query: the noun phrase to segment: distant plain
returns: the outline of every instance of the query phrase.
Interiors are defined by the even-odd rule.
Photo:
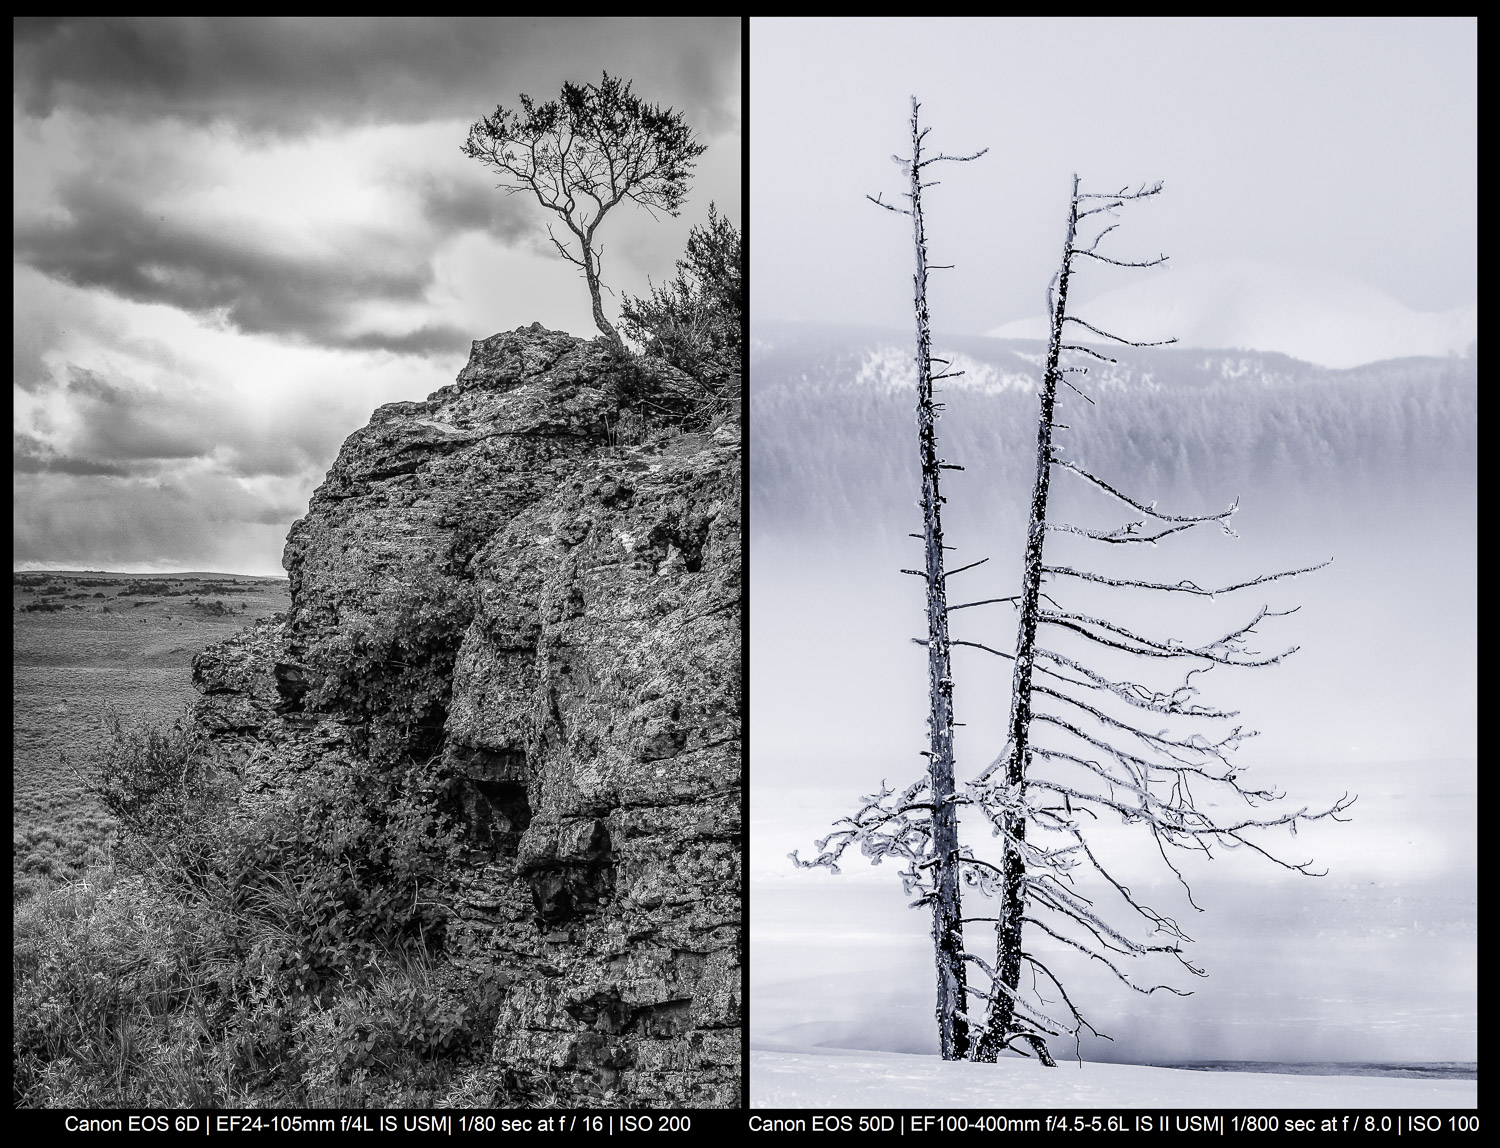
[[[104,716],[117,711],[127,727],[169,724],[192,704],[191,658],[204,647],[227,638],[253,619],[286,610],[290,603],[288,581],[211,573],[133,575],[90,571],[15,572],[13,582],[13,900],[19,902],[45,888],[80,879],[91,866],[107,861],[112,820],[84,790],[81,777],[68,765],[84,770],[105,739]]]

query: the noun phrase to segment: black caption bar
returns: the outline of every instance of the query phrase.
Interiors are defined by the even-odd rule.
[[[425,1142],[446,1137],[467,1138],[503,1136],[606,1139],[618,1136],[667,1135],[743,1131],[745,1112],[736,1110],[633,1112],[555,1109],[532,1111],[434,1110],[421,1111],[333,1110],[269,1111],[17,1111],[11,1118],[11,1126],[30,1133],[86,1136],[147,1135],[159,1144],[169,1138],[254,1137],[280,1142],[328,1134],[369,1138],[372,1142],[395,1136],[422,1135]]]
[[[1158,1137],[1221,1135],[1231,1137],[1300,1134],[1336,1135],[1351,1138],[1376,1135],[1425,1137],[1478,1133],[1480,1119],[1474,1110],[1267,1109],[1253,1110],[1199,1108],[1155,1110],[974,1110],[809,1111],[800,1109],[754,1110],[746,1114],[744,1127],[751,1133],[770,1136],[833,1133],[936,1140],[963,1136],[1007,1134],[1052,1135],[1060,1139],[1143,1134]]]
[[[508,1111],[339,1111],[335,1110],[210,1112],[90,1111],[15,1111],[11,1127],[27,1132],[69,1136],[149,1135],[164,1140],[228,1136],[280,1139],[332,1133],[379,1139],[417,1134],[430,1137],[612,1138],[616,1136],[746,1134],[772,1137],[828,1134],[935,1140],[1014,1133],[1071,1138],[1136,1135],[1163,1137],[1321,1135],[1355,1140],[1372,1136],[1428,1138],[1479,1133],[1479,1117],[1476,1110],[1267,1109],[1259,1110],[1197,1108],[1154,1110],[854,1110],[772,1109],[647,1112],[601,1112],[593,1110]]]

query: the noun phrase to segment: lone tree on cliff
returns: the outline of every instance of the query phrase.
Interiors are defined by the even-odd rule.
[[[600,222],[611,209],[626,199],[649,210],[677,216],[686,197],[689,177],[705,146],[697,143],[681,114],[645,102],[631,94],[631,83],[605,74],[599,85],[564,83],[560,98],[539,105],[523,93],[520,113],[497,106],[495,113],[472,125],[462,151],[502,174],[506,194],[530,191],[541,205],[559,216],[578,244],[558,240],[549,224],[548,236],[562,257],[581,269],[589,287],[596,326],[618,347],[623,346],[619,334],[605,316],[602,304],[600,270],[602,247],[595,238]]]
[[[745,302],[744,283],[745,249],[742,232],[710,203],[708,224],[692,227],[684,256],[677,261],[675,278],[664,285],[652,285],[648,297],[625,297],[621,309],[621,325],[629,336],[645,345],[646,353],[678,368],[698,383],[702,393],[691,397],[710,416],[740,399],[730,383],[741,375],[743,354]]]

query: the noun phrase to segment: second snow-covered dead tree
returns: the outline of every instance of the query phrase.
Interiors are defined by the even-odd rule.
[[[792,860],[803,867],[825,866],[837,873],[837,859],[855,840],[877,865],[884,856],[897,856],[909,862],[903,877],[908,893],[922,891],[916,905],[930,904],[937,986],[936,1008],[941,1056],[946,1060],[965,1059],[970,1047],[960,885],[958,825],[953,759],[953,683],[951,677],[940,487],[941,470],[958,468],[938,457],[936,424],[941,404],[934,401],[933,384],[952,373],[934,374],[927,294],[928,259],[921,192],[937,182],[923,180],[926,169],[940,162],[969,162],[989,149],[967,156],[923,155],[923,141],[929,129],[920,128],[918,100],[911,100],[911,158],[892,157],[909,178],[908,209],[870,197],[879,207],[911,217],[915,252],[914,307],[916,326],[917,432],[922,491],[923,532],[924,564],[921,570],[903,571],[924,578],[926,589],[929,721],[928,775],[899,794],[886,790],[867,799],[864,807],[818,844],[821,856],[804,863],[793,853]]]
[[[1068,353],[1114,362],[1101,352],[1067,340],[1073,327],[1128,346],[1151,346],[1103,331],[1067,310],[1074,262],[1086,258],[1124,267],[1151,267],[1166,260],[1122,261],[1098,253],[1099,243],[1118,223],[1083,236],[1084,221],[1158,194],[1161,184],[1105,195],[1081,192],[1075,175],[1062,261],[1049,293],[1051,332],[1040,396],[1036,479],[1030,506],[1014,654],[983,648],[1014,660],[1007,745],[993,763],[965,786],[964,801],[980,809],[1002,846],[999,866],[961,851],[964,885],[999,906],[997,913],[966,920],[994,924],[994,959],[967,958],[987,979],[985,1020],[975,1033],[970,1057],[985,1062],[1021,1042],[1051,1065],[1045,1037],[1093,1030],[1033,943],[1041,937],[1101,963],[1130,988],[1143,993],[1182,991],[1163,984],[1140,985],[1121,965],[1124,960],[1163,953],[1193,975],[1204,975],[1182,952],[1189,938],[1177,921],[1140,900],[1091,845],[1089,827],[1108,817],[1141,829],[1192,898],[1169,847],[1209,854],[1216,848],[1247,847],[1290,869],[1309,874],[1311,862],[1284,861],[1255,840],[1260,831],[1338,815],[1353,800],[1347,796],[1320,812],[1254,812],[1282,795],[1246,784],[1229,756],[1251,732],[1229,724],[1237,713],[1198,703],[1194,677],[1216,667],[1275,665],[1296,648],[1266,654],[1248,648],[1259,622],[1283,614],[1264,606],[1247,622],[1205,642],[1150,635],[1060,603],[1067,585],[1083,584],[1156,594],[1213,597],[1308,572],[1319,566],[1256,576],[1212,590],[1191,581],[1149,581],[1047,563],[1043,545],[1049,534],[1060,533],[1109,546],[1145,545],[1210,522],[1227,532],[1238,503],[1208,515],[1172,515],[1121,491],[1058,451],[1054,437],[1059,382],[1082,394],[1067,377],[1088,368],[1059,365]],[[1142,517],[1102,530],[1051,521],[1047,512],[1052,471],[1065,470]],[[1183,668],[1177,684],[1161,686],[1111,667],[1117,660]],[[1084,893],[1081,881],[1091,873],[1096,887],[1115,898],[1112,910]],[[1209,795],[1243,810],[1227,817],[1209,807]]]

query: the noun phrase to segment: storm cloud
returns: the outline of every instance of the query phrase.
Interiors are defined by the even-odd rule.
[[[211,554],[239,556],[237,572],[274,572],[284,534],[345,439],[381,402],[420,398],[452,380],[474,339],[537,321],[587,337],[595,334],[586,287],[547,242],[549,215],[531,197],[509,194],[459,149],[472,122],[524,93],[545,101],[566,82],[596,81],[604,71],[630,79],[638,96],[680,112],[705,145],[682,217],[656,219],[625,204],[604,223],[606,310],[666,279],[711,201],[734,220],[741,213],[740,22],[734,19],[30,19],[14,22],[13,181],[15,561],[26,565],[212,567]]]
[[[725,116],[724,78],[739,67],[739,18],[678,19],[668,23],[629,18],[305,18],[223,17],[155,18],[19,18],[14,25],[15,94],[28,116],[42,119],[61,108],[126,119],[177,118],[198,124],[228,123],[250,132],[303,134],[322,124],[411,123],[488,112],[496,101],[513,101],[518,90],[547,95],[561,63],[574,82],[594,79],[605,67],[619,75],[649,77],[652,98],[685,112],[689,122],[711,133],[739,128]]]
[[[31,210],[18,206],[14,235],[15,258],[45,274],[84,288],[98,288],[132,301],[170,306],[217,319],[245,332],[275,335],[327,346],[389,349],[402,353],[454,352],[466,346],[465,334],[452,324],[421,322],[409,331],[361,329],[361,312],[371,306],[422,308],[434,283],[434,258],[444,245],[468,233],[484,234],[500,246],[533,249],[540,231],[527,203],[495,192],[481,171],[464,168],[461,155],[447,156],[450,170],[376,170],[367,174],[351,169],[334,182],[311,173],[298,180],[294,163],[262,156],[235,167],[203,137],[147,130],[129,141],[91,124],[75,134],[77,143],[93,152],[90,164],[60,172],[46,197]],[[277,191],[283,202],[249,209],[236,197],[183,191],[221,181],[270,180],[282,166],[295,168]],[[357,194],[364,207],[341,210]]]

